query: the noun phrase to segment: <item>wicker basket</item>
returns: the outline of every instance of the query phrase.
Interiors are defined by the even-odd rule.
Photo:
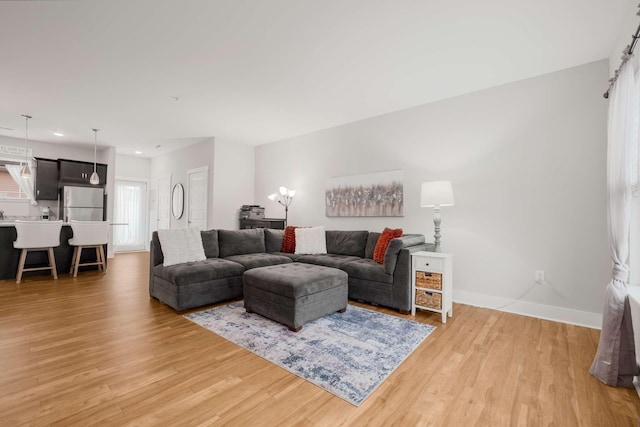
[[[434,309],[442,310],[442,294],[421,289],[416,289],[416,305]]]
[[[435,289],[438,290],[442,290],[442,274],[428,272],[416,271],[416,287]]]

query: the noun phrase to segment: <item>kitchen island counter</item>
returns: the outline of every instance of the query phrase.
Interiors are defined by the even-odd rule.
[[[17,235],[13,221],[0,221],[0,280],[11,279],[15,279],[17,272],[21,250],[13,248],[13,243],[16,239]],[[54,249],[57,270],[58,274],[68,274],[70,270],[72,257],[74,248],[68,243],[69,239],[73,237],[71,226],[66,223],[62,225],[60,240],[60,245]],[[37,252],[29,252],[27,258],[25,267],[28,268],[48,264],[46,251],[39,251]],[[91,250],[86,250],[82,252],[81,263],[88,262],[96,262],[96,257],[95,252]],[[27,278],[33,274],[49,274],[49,272],[34,272],[32,273],[26,273],[24,277]],[[97,266],[88,266],[79,268],[83,270],[97,269]]]

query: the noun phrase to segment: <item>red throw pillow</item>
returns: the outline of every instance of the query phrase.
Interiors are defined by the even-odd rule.
[[[283,239],[282,252],[287,253],[295,253],[295,232],[296,226],[287,226],[284,231]]]
[[[374,250],[373,258],[375,262],[382,264],[384,263],[384,259],[387,248],[390,242],[393,238],[397,238],[403,235],[403,229],[393,229],[385,228],[381,234],[378,240]]]

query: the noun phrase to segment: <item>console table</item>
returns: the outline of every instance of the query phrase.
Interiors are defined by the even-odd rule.
[[[240,219],[240,229],[266,228],[275,229],[285,229],[285,219],[271,218],[264,218],[262,219]]]

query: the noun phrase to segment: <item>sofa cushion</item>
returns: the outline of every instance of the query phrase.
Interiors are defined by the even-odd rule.
[[[218,235],[217,230],[205,230],[200,232],[201,234],[202,242],[206,258],[218,258],[219,254]]]
[[[380,238],[381,233],[377,232],[370,232],[367,241],[365,249],[365,253],[364,257],[369,259],[373,259],[374,250],[379,238]]]
[[[305,255],[291,253],[279,252],[275,252],[272,254],[276,255],[280,255],[285,256],[291,259],[292,259],[295,263],[297,259]]]
[[[350,261],[358,260],[360,258],[346,255],[326,254],[318,254],[316,255],[301,255],[294,261],[299,262],[313,264],[336,268],[341,268],[342,265]]]
[[[343,255],[348,255],[361,257],[365,257],[365,249],[369,233],[368,231],[338,231],[330,230],[326,232],[326,245],[327,253]]]
[[[371,259],[363,258],[344,263],[340,268],[348,274],[350,279],[355,278],[385,283],[393,283],[393,274],[387,273],[382,265]]]
[[[395,229],[385,228],[382,233],[378,241],[374,250],[373,259],[380,264],[384,263],[385,255],[390,241],[394,238],[400,238],[403,234],[403,229]]]
[[[292,263],[292,259],[286,256],[266,253],[257,253],[253,254],[234,255],[224,258],[227,260],[239,263],[247,270],[258,267],[281,264]]]
[[[256,229],[232,230],[218,230],[219,256],[223,258],[234,255],[261,253],[265,253],[265,244],[264,229],[260,228]]]
[[[244,271],[244,267],[237,263],[231,261],[218,258],[212,258],[201,261],[177,264],[166,267],[162,265],[158,265],[153,268],[153,274],[177,285],[178,286],[201,282],[226,278],[236,276],[241,276]]]
[[[268,229],[264,229],[265,237],[265,249],[267,253],[271,253],[280,252],[283,244],[284,230]]]

